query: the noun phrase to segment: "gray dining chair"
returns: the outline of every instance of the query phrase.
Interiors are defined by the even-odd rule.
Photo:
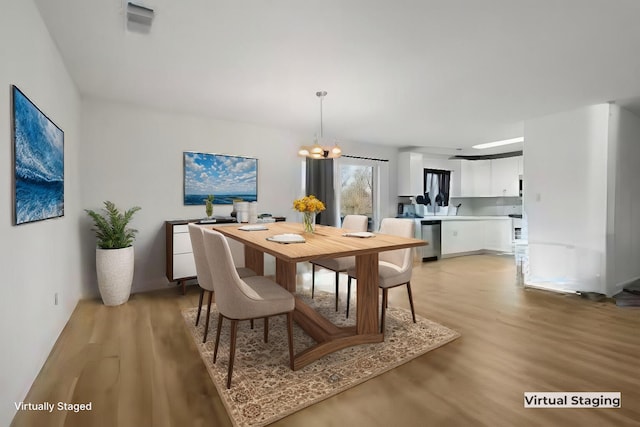
[[[314,298],[315,282],[315,267],[318,266],[335,272],[335,310],[338,311],[339,293],[339,274],[342,272],[346,272],[348,268],[355,265],[355,256],[350,256],[346,257],[321,259],[310,261],[312,265],[312,292],[311,297]],[[346,215],[343,220],[342,227],[345,231],[356,232],[360,232],[367,231],[368,217],[364,215]]]
[[[208,332],[211,305],[213,292],[214,290],[210,270],[206,258],[203,240],[202,227],[191,222],[188,226],[193,252],[195,262],[197,279],[199,287],[201,288],[200,293],[197,317],[195,325],[198,326],[201,314],[203,300],[205,293],[208,293],[208,299],[206,319],[204,334],[202,343],[206,343]],[[256,274],[253,270],[243,267],[236,268],[240,277],[246,277],[255,276]]]
[[[294,369],[293,342],[293,311],[295,307],[295,300],[293,295],[275,282],[263,276],[255,276],[240,278],[237,271],[233,265],[233,261],[227,240],[222,234],[214,230],[204,229],[203,233],[205,250],[216,296],[216,305],[219,313],[213,359],[214,364],[216,362],[223,318],[231,320],[230,333],[230,349],[227,382],[227,388],[231,388],[231,383],[235,354],[238,321],[264,318],[264,341],[268,343],[268,317],[286,314],[290,369]]]
[[[385,316],[388,303],[388,289],[399,286],[406,285],[409,299],[413,322],[416,323],[416,319],[415,314],[410,282],[412,274],[412,248],[401,249],[381,252],[379,255],[378,274],[379,286],[383,292],[381,315],[381,332],[384,332],[385,326]],[[413,220],[390,218],[384,218],[381,223],[379,233],[393,235],[410,238],[414,237],[415,229],[415,224]],[[349,312],[349,303],[352,278],[357,278],[355,265],[348,269],[347,300],[347,311],[346,315],[348,318]]]

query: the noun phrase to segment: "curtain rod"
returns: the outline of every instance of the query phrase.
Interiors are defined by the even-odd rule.
[[[370,160],[375,161],[385,162],[389,162],[389,160],[387,159],[382,159],[366,157],[356,156],[348,155],[344,155],[343,153],[342,157],[344,157],[356,159]]]

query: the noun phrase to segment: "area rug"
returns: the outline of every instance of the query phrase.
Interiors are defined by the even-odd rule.
[[[411,314],[408,310],[392,307],[387,309],[385,339],[383,343],[354,346],[331,354],[297,371],[290,371],[289,364],[285,315],[271,318],[269,324],[269,342],[265,344],[263,340],[263,320],[256,320],[252,330],[248,321],[239,323],[236,352],[231,389],[226,389],[229,349],[229,331],[230,321],[224,320],[216,365],[212,362],[218,314],[213,304],[207,343],[202,344],[204,325],[195,326],[197,307],[183,310],[183,316],[234,426],[263,426],[357,385],[456,339],[460,334],[437,323],[418,316],[416,324],[412,323]],[[335,313],[333,293],[316,292],[313,301],[309,295],[297,295],[338,326],[355,325],[354,318],[345,319],[344,309]],[[314,345],[314,340],[294,324],[294,353]],[[206,313],[203,309],[202,323]]]

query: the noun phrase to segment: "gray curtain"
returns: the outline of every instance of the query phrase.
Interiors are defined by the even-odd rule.
[[[306,194],[315,196],[325,204],[326,210],[317,215],[316,220],[317,224],[336,226],[338,225],[336,215],[334,184],[333,163],[333,159],[316,159],[306,158]]]

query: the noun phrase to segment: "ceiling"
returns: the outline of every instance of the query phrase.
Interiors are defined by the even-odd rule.
[[[324,104],[324,137],[445,152],[485,142],[522,136],[524,120],[595,103],[623,100],[630,109],[636,108],[640,94],[640,2],[636,0],[385,0],[334,0],[312,1],[288,0],[147,0],[137,2],[155,10],[156,15],[149,35],[126,31],[122,0],[34,0],[72,76],[83,95],[122,101],[171,111],[265,125],[311,135],[319,133],[319,102],[314,92],[326,89]]]

